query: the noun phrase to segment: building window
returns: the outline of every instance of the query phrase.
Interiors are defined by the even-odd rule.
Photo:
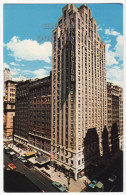
[[[96,25],[94,23],[94,33],[96,33]]]
[[[78,29],[80,29],[80,19],[78,17]]]

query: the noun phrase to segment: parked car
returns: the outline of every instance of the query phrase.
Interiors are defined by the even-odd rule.
[[[66,188],[61,185],[60,183],[55,181],[56,182],[54,182],[51,184],[61,192],[67,192]]]
[[[10,148],[6,147],[4,149],[5,154],[10,154],[11,151]]]
[[[89,184],[85,189],[86,192],[103,192],[104,191],[104,187],[103,183],[97,180],[94,180],[90,183]]]
[[[107,180],[105,184],[105,191],[109,191],[110,192],[115,184],[117,179],[117,176],[115,175],[111,175]]]
[[[16,153],[16,157],[19,158],[20,156],[20,154]]]
[[[93,184],[97,184],[98,182],[98,180],[93,180],[92,182]]]
[[[15,152],[10,152],[9,157],[12,161],[16,161],[18,159]]]
[[[30,162],[28,161],[24,164],[28,167],[33,167],[33,164]]]
[[[11,164],[8,164],[8,167],[13,170],[15,170],[17,168],[13,163],[9,163]]]
[[[21,157],[18,157],[20,161],[24,164],[28,162],[27,161],[23,156],[19,156]]]

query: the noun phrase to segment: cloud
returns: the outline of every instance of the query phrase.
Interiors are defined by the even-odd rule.
[[[119,32],[115,31],[112,29],[105,29],[105,34],[108,35],[115,36],[119,36],[121,34]]]
[[[21,61],[23,60],[15,57],[15,60],[20,62]]]
[[[108,49],[111,47],[111,44],[107,44],[106,47],[106,65],[109,66],[113,65],[114,64],[118,64],[118,62],[115,58],[115,52],[114,52],[111,50]]]
[[[23,73],[27,74],[31,73],[29,74],[34,74],[34,78],[41,78],[45,77],[49,75],[49,71],[48,71],[44,69],[38,69],[33,71],[29,70],[24,70]]]
[[[114,67],[109,67],[107,70],[107,81],[111,82],[122,87],[123,87],[123,69],[121,67],[117,66],[112,66]]]
[[[105,40],[106,45],[107,44],[111,43],[111,40],[107,39],[109,40]]]
[[[107,66],[110,66],[115,64],[119,64],[119,61],[123,60],[123,37],[124,36],[120,35],[116,38],[116,43],[113,49],[112,47],[111,49],[112,45],[110,44],[106,44],[106,62]]]
[[[7,49],[8,50],[12,52],[9,55],[13,56],[16,60],[25,60],[29,61],[36,60],[42,60],[48,63],[52,62],[51,61],[50,58],[52,54],[52,46],[51,42],[45,42],[42,44],[40,44],[36,41],[34,41],[30,39],[26,39],[21,41],[18,36],[14,36],[5,46]]]
[[[123,60],[123,36],[121,35],[119,36],[118,36],[116,40],[117,42],[116,47],[115,45],[115,50],[116,56],[117,58],[118,56],[119,60]]]
[[[27,78],[23,76],[20,75],[19,77],[14,77],[13,80],[16,81],[23,81],[27,80]]]
[[[43,67],[46,69],[52,69],[52,67],[46,66]]]
[[[4,68],[10,69],[9,65],[7,63],[3,63],[3,68],[6,69]]]
[[[16,62],[11,62],[10,64],[14,66],[19,66],[21,65],[14,63]]]
[[[33,74],[38,78],[42,78],[48,75],[48,71],[47,71],[44,69],[39,69],[34,71],[33,70]]]
[[[23,73],[30,74],[28,73],[33,73],[33,71],[29,70],[23,70]]]
[[[102,31],[103,30],[100,26],[99,24],[97,27],[97,31]]]
[[[14,69],[11,69],[12,76],[14,76],[20,74],[20,72],[21,70],[16,68],[12,68]]]

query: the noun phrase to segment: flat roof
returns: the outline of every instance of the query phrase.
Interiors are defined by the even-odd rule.
[[[39,164],[43,165],[41,164],[45,164],[45,163],[50,161],[50,157],[48,157],[48,156],[44,154],[40,157],[36,158],[36,160]]]
[[[36,152],[35,151],[32,151],[28,152],[24,155],[26,156],[30,156],[36,154]]]

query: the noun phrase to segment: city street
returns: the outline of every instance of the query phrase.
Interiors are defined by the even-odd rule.
[[[49,182],[51,178],[51,181],[56,181],[58,182],[63,186],[67,187],[67,189],[69,188],[68,192],[81,192],[81,190],[85,187],[84,180],[88,182],[88,183],[90,182],[87,177],[83,176],[85,177],[79,178],[76,182],[72,177],[70,180],[70,184],[68,188],[68,180],[64,173],[57,170],[56,172],[55,169],[55,168],[51,166],[49,166],[49,170],[46,170],[43,165],[43,167],[39,168],[36,166],[34,166],[34,171],[36,171],[36,168],[38,172],[39,170],[40,175],[44,173],[42,173],[43,170],[50,175],[49,180]],[[12,144],[8,146],[10,147],[10,148],[17,153],[21,153],[19,154],[22,155],[27,152],[23,150],[18,148],[14,145]],[[31,161],[31,159],[32,159],[34,163],[36,162],[35,159],[33,160],[32,158],[35,158],[33,157],[28,159],[30,160],[29,161]],[[45,174],[44,177],[46,177]],[[59,176],[60,174],[60,178]]]
[[[3,59],[1,63],[3,67],[2,72],[2,100],[3,140],[2,149],[4,152],[4,167],[2,164],[2,169],[4,173],[4,183],[3,187],[4,191],[12,193],[17,192],[65,192],[69,193],[90,192],[124,192],[124,152],[124,94],[125,94],[123,77],[124,51],[124,35],[123,28],[125,0],[119,3],[102,3],[70,3],[70,2],[59,4],[53,3],[37,4],[7,3],[4,6],[4,0],[1,0],[2,20],[3,24],[2,45],[3,49],[2,53]]]
[[[49,179],[45,178],[42,174],[33,167],[34,168],[29,168],[24,165],[23,163],[18,160],[14,162],[11,161],[8,155],[4,154],[4,163],[5,167],[9,167],[8,166],[9,163],[14,163],[16,165],[17,169],[14,171],[18,171],[23,174],[32,182],[38,187],[39,190],[40,188],[40,191],[43,190],[46,192],[58,192],[58,190],[53,187],[51,183],[52,183]]]
[[[99,167],[90,169],[88,173],[87,172],[87,176],[91,181],[95,179],[96,179],[100,181],[104,184],[104,191],[107,192],[111,192],[109,191],[116,192],[122,192],[123,190],[123,155],[122,151],[119,151],[115,156],[110,159],[106,159],[106,161],[102,163]],[[108,184],[108,178],[112,176],[113,175],[115,175],[117,177],[116,182],[114,182],[110,187]]]

